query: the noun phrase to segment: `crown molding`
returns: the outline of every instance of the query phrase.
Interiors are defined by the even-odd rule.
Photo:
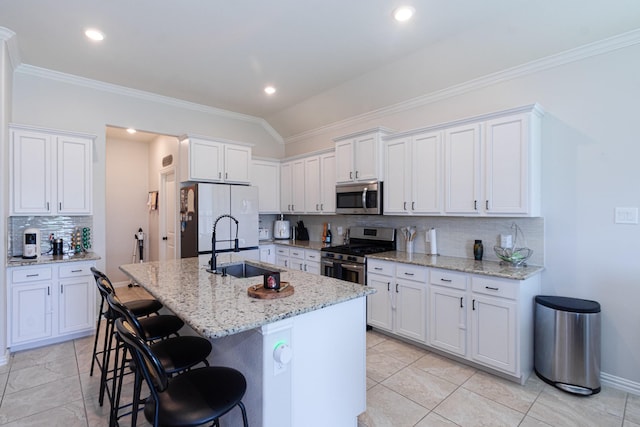
[[[91,79],[25,64],[21,64],[14,70],[17,72],[38,77],[119,95],[132,97],[143,100],[213,115],[217,116],[251,123],[259,125],[271,136],[281,144],[284,144],[284,139],[265,119],[231,111],[195,103],[140,90],[135,89]]]
[[[497,72],[453,86],[361,114],[307,131],[285,138],[285,144],[300,142],[309,138],[356,125],[360,122],[374,120],[389,115],[417,108],[472,91],[570,63],[595,56],[604,54],[640,43],[640,29],[638,29],[575,48]]]
[[[4,40],[6,44],[8,51],[9,59],[11,63],[12,69],[15,71],[21,63],[18,46],[17,47],[16,33],[4,27],[0,27],[0,40]]]

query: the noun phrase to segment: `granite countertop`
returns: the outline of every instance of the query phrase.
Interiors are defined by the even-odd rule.
[[[121,270],[202,335],[212,339],[227,336],[280,320],[367,295],[376,292],[372,288],[331,278],[254,261],[247,262],[281,272],[281,282],[289,282],[294,288],[294,293],[287,297],[269,300],[257,299],[247,296],[247,289],[251,286],[262,283],[262,276],[247,278],[237,278],[213,274],[206,271],[209,256],[201,256],[197,258],[191,258],[121,265]],[[243,261],[242,256],[237,253],[219,254],[218,267]]]
[[[260,241],[260,244],[274,244],[293,247],[316,250],[320,250],[323,248],[330,246],[320,241],[311,241],[289,240],[279,240],[275,239],[268,241]]]
[[[84,252],[70,255],[66,254],[61,256],[43,255],[37,259],[24,259],[21,257],[8,257],[6,263],[6,267],[29,266],[38,266],[40,265],[57,263],[68,262],[93,261],[101,259],[102,258],[93,252]]]
[[[366,256],[369,259],[377,259],[429,267],[458,271],[468,273],[518,280],[525,280],[528,278],[540,273],[544,268],[540,266],[529,265],[525,267],[513,267],[493,261],[476,261],[471,259],[446,256],[433,256],[425,254],[416,253],[410,254],[406,252],[398,251],[389,251]]]

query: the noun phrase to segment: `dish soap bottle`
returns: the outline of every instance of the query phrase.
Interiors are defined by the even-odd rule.
[[[327,224],[327,229],[325,239],[325,244],[327,245],[331,245],[332,239],[332,234],[330,228],[330,223]]]
[[[473,247],[474,259],[477,260],[482,260],[483,254],[483,245],[481,240],[475,240],[474,246]]]

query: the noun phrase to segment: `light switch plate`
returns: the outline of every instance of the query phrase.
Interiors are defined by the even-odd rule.
[[[615,207],[615,224],[638,224],[638,207]]]

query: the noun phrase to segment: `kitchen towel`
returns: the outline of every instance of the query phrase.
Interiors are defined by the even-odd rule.
[[[430,248],[429,253],[431,255],[436,255],[438,254],[437,249],[436,236],[436,232],[435,228],[431,228],[431,229],[427,231],[427,240],[430,244]]]

